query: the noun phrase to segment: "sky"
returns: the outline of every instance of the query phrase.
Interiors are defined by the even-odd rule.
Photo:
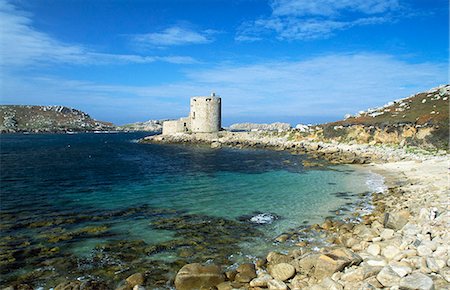
[[[154,0],[0,0],[0,104],[62,105],[83,110],[96,119],[122,124],[153,119],[179,118],[188,115],[190,97],[208,95],[213,92],[222,97],[222,115],[224,125],[239,122],[261,122],[318,123],[339,120],[347,113],[351,114],[448,83],[449,31],[449,0]]]

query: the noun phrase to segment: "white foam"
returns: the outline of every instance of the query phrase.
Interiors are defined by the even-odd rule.
[[[250,219],[251,222],[259,224],[271,224],[276,218],[275,216],[269,213],[263,213],[255,216]]]
[[[385,181],[384,177],[382,175],[374,173],[371,173],[366,180],[366,184],[371,191],[374,192],[379,193],[383,193],[387,190],[387,186],[386,186],[384,181]]]

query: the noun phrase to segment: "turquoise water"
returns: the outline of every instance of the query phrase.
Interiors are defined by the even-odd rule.
[[[170,264],[173,270],[184,262],[216,260],[225,255],[228,262],[232,263],[236,257],[264,255],[267,250],[284,247],[273,242],[275,236],[307,224],[320,223],[325,217],[334,216],[338,208],[344,216],[350,216],[355,204],[361,201],[361,194],[371,192],[370,184],[379,182],[378,177],[370,172],[347,166],[332,166],[304,168],[301,162],[307,157],[277,151],[225,148],[216,150],[199,146],[139,144],[134,141],[147,133],[122,133],[117,134],[31,135],[1,135],[1,187],[2,249],[15,259],[6,260],[2,278],[4,282],[17,280],[22,274],[48,264],[53,266],[52,273],[35,277],[32,283],[44,285],[71,267],[74,276],[89,274],[94,267],[105,269],[99,277],[110,271],[126,274],[139,264],[151,263]],[[263,214],[270,218],[262,225],[251,218]],[[96,261],[100,255],[108,255],[102,263]],[[61,261],[74,261],[67,266]]]

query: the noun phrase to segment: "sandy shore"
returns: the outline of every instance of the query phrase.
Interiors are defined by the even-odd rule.
[[[375,209],[371,214],[363,216],[361,224],[350,224],[337,221],[327,220],[321,225],[313,225],[310,230],[325,230],[333,246],[314,251],[300,243],[287,254],[270,252],[265,259],[254,264],[244,264],[234,270],[223,273],[220,267],[206,266],[191,264],[184,266],[177,275],[175,282],[177,289],[192,289],[203,287],[216,287],[220,290],[233,289],[431,289],[450,289],[450,267],[449,195],[450,191],[449,178],[450,155],[433,156],[396,148],[354,144],[324,143],[309,140],[293,141],[283,138],[251,133],[227,133],[215,135],[200,135],[158,136],[149,138],[144,142],[159,143],[194,143],[206,144],[214,148],[225,146],[240,147],[271,148],[309,154],[313,158],[323,158],[335,163],[346,163],[359,164],[385,177],[385,183],[389,189],[383,193],[374,194],[373,199]],[[209,277],[205,281],[204,274]]]

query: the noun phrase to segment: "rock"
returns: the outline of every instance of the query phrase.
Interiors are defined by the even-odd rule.
[[[184,290],[197,289],[203,287],[212,287],[224,282],[225,278],[221,272],[219,266],[215,265],[208,265],[204,266],[198,263],[194,263],[192,264],[188,264],[182,267],[178,272],[175,278],[175,286],[177,290]]]
[[[394,272],[390,266],[385,266],[378,274],[376,277],[379,282],[385,287],[390,287],[398,284],[400,280],[400,276],[395,272]]]
[[[311,253],[309,253],[299,259],[293,260],[291,263],[295,268],[297,272],[307,273],[311,272],[314,268],[317,260],[318,258],[321,254]]]
[[[398,230],[402,229],[404,225],[408,222],[410,215],[409,211],[403,210],[402,211],[396,212],[386,213],[384,219],[384,227],[389,229]]]
[[[367,249],[367,253],[368,253],[373,256],[375,256],[379,255],[380,251],[381,250],[379,245],[377,244],[371,244]]]
[[[266,258],[269,264],[289,263],[292,261],[293,257],[288,256],[280,253],[274,252],[269,252],[269,253]]]
[[[341,278],[342,280],[350,282],[357,282],[362,281],[368,278],[369,277],[374,276],[378,274],[382,268],[383,267],[376,267],[365,265],[364,266],[356,268],[357,269],[350,269],[343,274]]]
[[[236,269],[237,273],[234,279],[236,282],[247,283],[257,276],[256,274],[256,270],[254,264],[250,263],[244,263],[246,264],[242,264]]]
[[[400,280],[400,289],[409,290],[433,290],[434,288],[434,284],[432,279],[426,275],[418,272],[409,275],[405,277]]]
[[[321,254],[317,260],[314,269],[314,277],[318,279],[322,279],[324,277],[330,276],[334,273],[343,269],[347,266],[352,262],[347,258],[337,256],[330,254]]]
[[[228,282],[223,282],[219,284],[216,286],[218,290],[232,290],[233,288],[232,284],[230,283],[232,282],[226,281]]]
[[[294,266],[291,265],[286,263],[280,263],[269,267],[269,272],[271,276],[277,280],[283,281],[287,280],[295,275],[295,270]]]
[[[390,229],[385,229],[381,232],[380,237],[384,240],[388,240],[392,238],[394,234],[394,230]]]
[[[264,274],[250,281],[250,286],[255,287],[261,287],[266,288],[269,281],[273,279],[272,276],[271,276],[267,274]]]
[[[143,285],[145,281],[145,278],[143,274],[141,273],[135,273],[127,278],[126,281],[131,287],[134,287],[136,285]]]
[[[268,289],[271,290],[286,290],[288,289],[286,284],[282,281],[274,279],[272,280],[270,280],[267,284]]]
[[[403,277],[411,273],[412,272],[412,268],[407,263],[403,262],[391,262],[390,265],[391,269],[395,272],[401,277]]]
[[[146,290],[146,288],[140,285],[135,285],[133,288],[133,290]]]
[[[219,141],[215,141],[210,144],[210,148],[215,149],[220,148],[222,147],[222,143],[218,142]]]
[[[388,260],[392,260],[394,257],[400,253],[400,251],[397,247],[389,245],[382,250],[382,255],[388,259]]]
[[[426,264],[428,268],[429,269],[433,272],[438,273],[440,269],[441,268],[433,257],[426,257]]]
[[[320,284],[324,289],[331,290],[343,290],[344,288],[342,285],[332,280],[332,279],[328,277],[324,279],[323,279],[321,283]]]
[[[425,245],[419,245],[417,248],[417,252],[419,256],[427,256],[431,255],[433,251],[427,246]]]
[[[350,266],[355,265],[359,265],[362,261],[363,260],[362,257],[350,250],[346,248],[338,248],[333,250],[329,253],[332,255],[350,260]]]

